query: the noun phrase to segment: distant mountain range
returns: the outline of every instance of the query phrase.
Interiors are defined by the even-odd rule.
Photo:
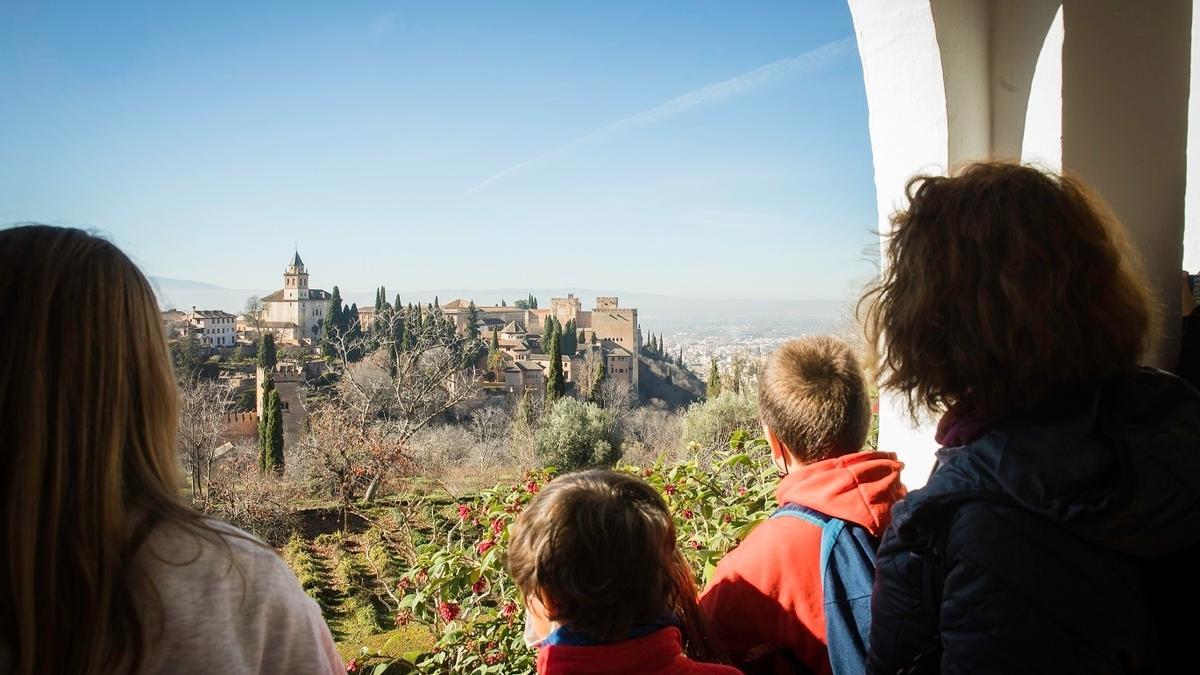
[[[389,300],[399,293],[403,302],[429,303],[436,298],[443,303],[458,298],[472,300],[481,305],[498,304],[503,298],[509,305],[531,293],[538,298],[540,307],[549,307],[551,297],[564,297],[571,292],[580,298],[585,309],[592,309],[595,296],[618,296],[621,306],[638,308],[640,321],[687,321],[704,320],[741,321],[802,319],[820,321],[835,321],[847,312],[852,300],[781,300],[714,298],[683,298],[651,293],[602,289],[558,287],[554,288],[448,289],[406,290],[388,289]],[[220,309],[231,312],[243,311],[247,297],[266,295],[278,289],[231,289],[204,282],[160,277],[150,277],[161,307],[187,310],[194,306],[200,309]],[[346,303],[357,303],[362,306],[374,303],[375,290],[351,291],[342,290],[342,297]]]

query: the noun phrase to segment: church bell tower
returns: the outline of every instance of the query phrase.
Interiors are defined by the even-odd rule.
[[[284,276],[284,300],[307,300],[309,296],[308,284],[309,276],[299,255],[297,249],[292,260],[287,267]]]

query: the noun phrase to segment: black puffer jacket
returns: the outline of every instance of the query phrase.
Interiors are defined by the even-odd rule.
[[[1054,415],[1025,415],[995,426],[985,436],[964,446],[939,450],[939,466],[928,482],[894,507],[892,524],[880,545],[873,599],[868,672],[1019,673],[1173,672],[1160,652],[1178,638],[1191,655],[1200,650],[1200,607],[1193,603],[1200,583],[1200,559],[1192,557],[1200,542],[1200,394],[1177,377],[1148,369],[1115,379],[1098,390],[1079,395],[1074,406],[1053,402]]]

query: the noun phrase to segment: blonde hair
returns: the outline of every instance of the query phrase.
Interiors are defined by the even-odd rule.
[[[135,601],[136,594],[147,592],[132,559],[154,524],[169,520],[203,529],[199,516],[178,499],[181,476],[176,463],[176,386],[151,285],[130,260],[111,243],[80,230],[28,225],[0,232],[0,355],[0,406],[7,420],[0,428],[0,508],[5,554],[0,564],[0,577],[5,585],[0,605],[0,642],[11,648],[14,673],[102,673],[137,670],[143,660],[146,642]]]
[[[686,647],[693,656],[712,659],[717,657],[707,638],[697,601],[697,591],[694,576],[677,546],[674,521],[664,500],[652,486],[634,476],[606,470],[589,470],[556,477],[526,507],[515,524],[506,560],[507,570],[525,596],[538,592],[551,600],[555,612],[549,618],[601,642],[623,640],[634,626],[654,622],[673,614],[680,620]]]
[[[967,165],[950,177],[916,176],[907,185],[909,207],[893,216],[893,228],[886,241],[884,274],[861,299],[871,368],[878,374],[880,386],[897,390],[907,398],[910,414],[948,409],[962,415],[989,417],[1038,402],[1062,390],[1094,384],[1112,374],[1134,368],[1156,326],[1157,317],[1124,227],[1080,181],[1015,163],[987,162]]]
[[[865,377],[856,357],[845,343],[830,337],[814,337],[790,341],[775,350],[768,359],[759,383],[759,413],[763,423],[775,433],[795,458],[803,462],[812,462],[859,451],[865,443],[871,423],[870,397]]]

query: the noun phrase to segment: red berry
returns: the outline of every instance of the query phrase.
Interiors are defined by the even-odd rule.
[[[526,490],[530,493],[535,494],[539,491],[539,485],[534,481],[530,481],[525,486]]]
[[[502,608],[501,612],[503,617],[510,619],[516,615],[517,611],[517,606],[514,602],[509,601]]]
[[[739,487],[738,490],[738,494],[741,496],[745,496],[747,493],[747,489],[744,487]]]
[[[725,523],[729,523],[733,520],[729,514],[723,514],[722,517],[722,521]]]
[[[443,602],[438,605],[438,614],[445,623],[451,623],[460,613],[460,607],[457,603]]]
[[[470,516],[471,511],[470,507],[464,504],[459,504],[457,508],[459,520],[466,521]]]
[[[689,519],[693,518],[694,514],[692,509],[689,508],[682,511],[682,517],[685,519]]]
[[[346,663],[346,673],[354,673],[358,672],[359,667],[356,658],[352,658],[349,662]]]
[[[495,542],[489,539],[481,541],[476,544],[476,549],[478,554],[482,555],[495,546]]]
[[[493,520],[491,526],[491,530],[493,535],[498,536],[503,532],[505,526],[503,519],[497,518]]]
[[[503,661],[502,655],[496,652],[490,652],[484,656],[483,659],[486,665],[495,665]]]
[[[649,468],[646,468],[642,470],[642,476],[645,477],[649,477],[653,475],[653,469]]]
[[[395,622],[397,626],[405,626],[412,620],[413,616],[411,610],[403,610],[396,615]]]
[[[669,495],[673,495],[677,492],[677,488],[675,484],[669,483],[663,487],[664,492]]]
[[[481,594],[486,591],[487,587],[487,583],[485,578],[482,577],[474,583],[471,588],[473,592],[477,594]]]

